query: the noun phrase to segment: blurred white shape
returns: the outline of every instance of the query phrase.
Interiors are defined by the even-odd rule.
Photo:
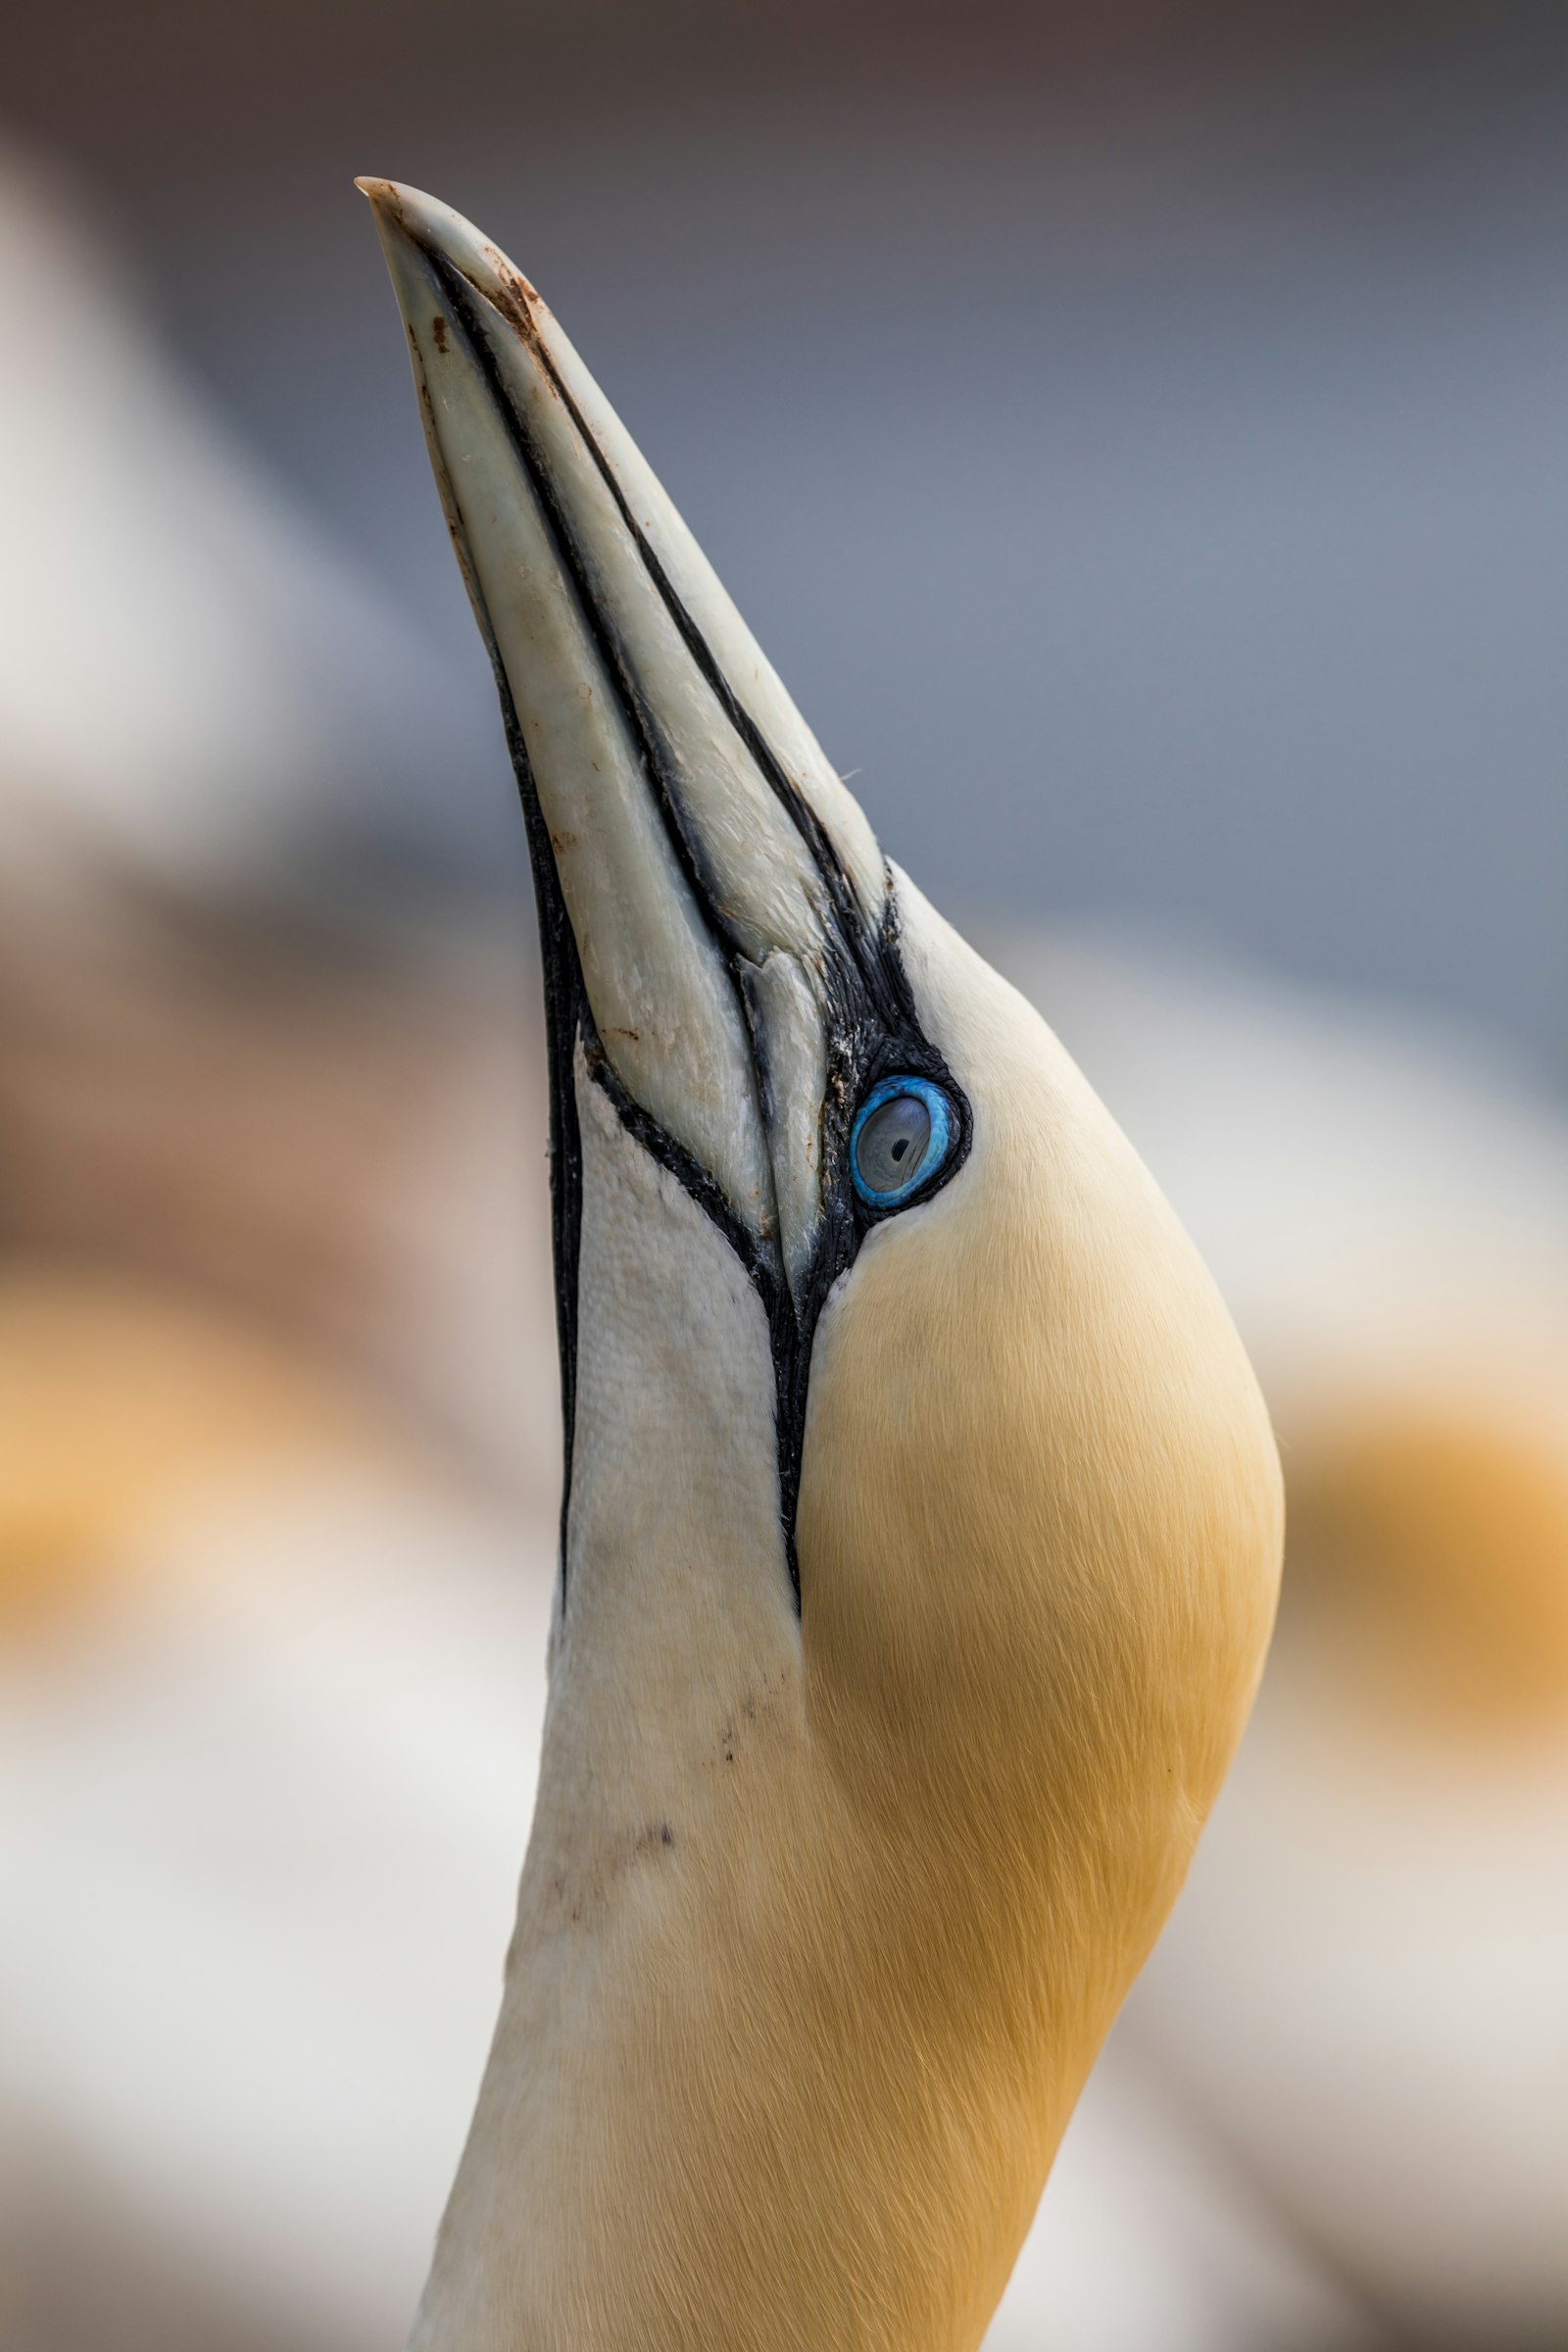
[[[191,886],[257,881],[281,833],[330,815],[332,800],[407,763],[411,730],[437,759],[448,685],[417,640],[364,592],[234,447],[162,352],[134,275],[106,253],[44,175],[0,153],[0,308],[7,319],[10,362],[0,387],[0,844],[11,866],[90,854]],[[382,822],[396,808],[395,783],[383,791]]]
[[[1446,1380],[1480,1349],[1563,1389],[1568,1309],[1568,1119],[1500,1045],[1434,1019],[1282,984],[1220,958],[1173,947],[1138,949],[1087,934],[993,942],[997,961],[1052,1022],[1157,1177],[1218,1279],[1261,1375],[1277,1421],[1319,1399]]]
[[[1112,2036],[1071,2122],[1035,2224],[985,2341],[985,2352],[1370,2352],[1384,2340],[1352,2297],[1337,2283],[1200,2126],[1184,2096],[1170,2090],[1123,2028]]]
[[[1136,1997],[1133,2014],[1186,2089],[1246,2158],[1276,2203],[1405,2329],[1480,2343],[1550,2343],[1568,2332],[1568,1752],[1516,1762],[1392,1746],[1385,1728],[1355,1719],[1339,1679],[1318,1666],[1301,1674],[1289,1645],[1196,1866],[1185,1900]]]
[[[402,2340],[460,2148],[495,2011],[538,1754],[552,1542],[380,1478],[302,1472],[214,1496],[142,1537],[143,1559],[121,1567],[126,1601],[52,1661],[10,1658],[0,1717],[0,1875],[7,1900],[0,1953],[0,2138],[14,2162],[33,2138],[60,2151],[64,2212],[24,2205],[0,2231],[0,2268],[23,2274],[50,2260],[104,2266],[120,2230],[168,2275],[205,2280],[210,2302],[165,2339],[197,2346],[217,2305],[228,2327],[271,2343],[368,2347]]]

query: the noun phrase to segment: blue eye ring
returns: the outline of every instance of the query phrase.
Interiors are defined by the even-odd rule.
[[[956,1125],[954,1107],[944,1089],[930,1081],[911,1074],[895,1074],[878,1081],[869,1091],[857,1113],[851,1132],[849,1153],[851,1173],[857,1195],[867,1206],[881,1211],[903,1206],[943,1167],[951,1152]],[[867,1182],[860,1172],[859,1148],[866,1122],[887,1103],[902,1098],[916,1100],[928,1113],[929,1129],[917,1162],[911,1172],[893,1189],[878,1189]]]

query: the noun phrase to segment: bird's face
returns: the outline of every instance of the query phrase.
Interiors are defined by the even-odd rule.
[[[1043,1023],[892,867],[659,485],[533,288],[454,213],[389,183],[369,183],[405,321],[443,502],[499,679],[534,854],[548,1000],[566,1473],[558,1660],[584,1731],[566,1779],[621,1811],[594,1886],[612,1877],[615,1840],[676,1831],[681,1807],[715,1804],[702,1772],[774,1740],[814,1763],[883,1851],[925,1849],[934,1880],[975,1901],[1080,1863],[1117,1920],[1103,1985],[1119,1988],[1160,1919],[1246,1711],[1267,1634],[1279,1549],[1279,1484],[1265,1415],[1229,1319],[1160,1196]]]

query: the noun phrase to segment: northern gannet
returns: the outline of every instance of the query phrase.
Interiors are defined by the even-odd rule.
[[[552,1065],[554,1224],[566,1456],[541,1777],[496,2037],[415,2333],[420,2352],[535,2347],[974,2347],[1003,2287],[1078,2087],[1176,1892],[1251,1700],[1272,1618],[1282,1527],[1277,1458],[1258,1390],[1219,1295],[1153,1183],[1039,1016],[945,924],[874,838],[643,460],[528,281],[456,214],[408,188],[367,180],[407,330],[425,433],[459,558],[494,663],[534,858]]]

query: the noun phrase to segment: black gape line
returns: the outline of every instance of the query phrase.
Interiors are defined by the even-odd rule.
[[[753,970],[723,914],[700,840],[689,827],[658,717],[639,689],[623,647],[592,591],[588,565],[542,458],[492,359],[478,305],[495,308],[542,365],[617,507],[658,595],[740,741],[798,829],[822,884],[826,1087],[822,1112],[819,1230],[798,1295],[792,1294],[777,1240],[751,1236],[711,1174],[630,1096],[600,1042],[522,729],[492,626],[462,540],[462,520],[446,498],[448,518],[492,661],[528,837],[541,941],[549,1067],[553,1242],[564,1440],[560,1560],[564,1581],[573,1462],[583,1152],[575,1095],[575,1050],[633,1139],[676,1180],[724,1235],[760,1296],[767,1320],[775,1381],[775,1425],[782,1531],[795,1606],[802,1604],[796,1531],[811,1346],[822,1307],[870,1227],[904,1206],[880,1208],[859,1199],[850,1173],[849,1145],[856,1111],[869,1087],[897,1072],[940,1083],[954,1105],[954,1142],[947,1160],[915,1198],[927,1200],[962,1167],[972,1140],[971,1106],[920,1023],[902,957],[891,873],[881,922],[868,925],[835,846],[734,693],[629,510],[624,493],[523,310],[480,294],[442,255],[422,249],[529,480],[609,678],[613,682],[671,847],[740,1004],[765,1119],[773,1117],[773,1087],[749,977]]]

